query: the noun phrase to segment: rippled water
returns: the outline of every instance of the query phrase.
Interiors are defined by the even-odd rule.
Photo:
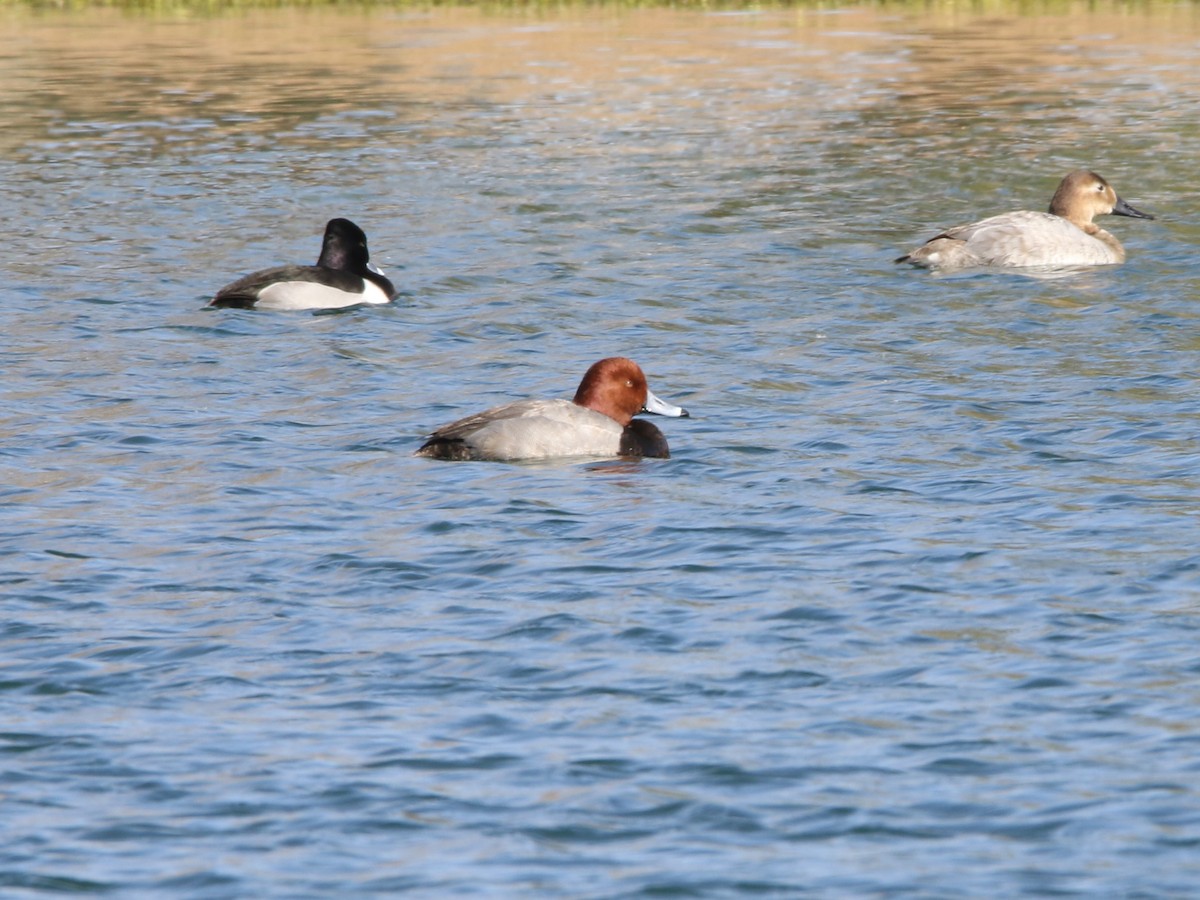
[[[955,7],[741,13],[591,9],[520,13],[275,10],[206,18],[2,12],[0,198],[4,208],[0,548],[0,890],[7,896],[75,893],[154,897],[505,896],[1189,896],[1200,882],[1200,632],[1197,157],[1200,153],[1200,15],[1192,5],[1094,5],[969,13]],[[614,353],[636,357],[658,395],[691,408],[694,420],[659,420],[675,454],[670,461],[452,465],[411,457],[426,431],[460,415],[521,395],[570,396],[588,363]],[[892,266],[891,259],[947,224],[1013,207],[1043,208],[1062,173],[1093,166],[1157,221],[1113,220],[1130,263],[1056,278],[983,274],[937,277]],[[394,306],[325,316],[204,310],[216,287],[254,268],[315,259],[325,219],[355,219],[403,295]]]

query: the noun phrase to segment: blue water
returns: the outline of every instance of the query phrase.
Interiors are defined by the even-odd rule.
[[[1200,879],[1200,429],[1196,188],[1200,103],[1194,18],[1159,6],[1143,14],[1038,20],[781,11],[752,15],[603,10],[521,14],[268,11],[211,18],[6,13],[0,203],[8,211],[0,311],[0,894],[144,897],[831,897],[1194,896]],[[621,353],[639,360],[659,396],[690,408],[693,420],[658,420],[674,451],[669,460],[456,465],[411,457],[426,432],[458,416],[519,396],[569,396],[592,360]],[[1017,206],[1043,207],[1062,173],[1091,165],[1157,221],[1112,220],[1131,257],[1127,265],[1048,278],[990,274],[933,277],[890,262],[943,225]],[[354,218],[403,295],[393,306],[320,316],[203,309],[215,288],[254,268],[315,259],[325,219]],[[287,49],[322,35],[309,55]]]

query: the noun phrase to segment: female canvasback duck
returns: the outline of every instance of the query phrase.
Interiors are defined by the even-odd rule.
[[[983,266],[1029,267],[1034,266],[1073,266],[1119,264],[1125,261],[1125,250],[1114,236],[1093,223],[1094,216],[1109,214],[1146,219],[1155,218],[1131,206],[1119,197],[1103,177],[1091,171],[1077,170],[1067,175],[1061,182],[1051,201],[1048,213],[1021,210],[999,215],[973,223],[950,228],[910,253],[897,259],[897,263],[906,262],[918,267],[944,269]]]
[[[343,218],[334,218],[327,223],[319,259],[314,266],[290,265],[263,270],[248,275],[220,289],[209,305],[215,307],[225,307],[285,310],[339,309],[364,304],[386,304],[395,297],[396,291],[390,280],[370,264],[365,233],[355,223]]]
[[[654,424],[632,418],[640,412],[676,417],[689,417],[688,411],[664,402],[649,391],[645,375],[637,363],[627,358],[617,357],[598,360],[586,372],[573,399],[523,400],[505,404],[438,428],[417,452],[418,456],[454,460],[516,460],[579,456],[613,457],[618,456],[670,458],[666,439]]]

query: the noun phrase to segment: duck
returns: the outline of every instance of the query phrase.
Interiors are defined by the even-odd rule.
[[[458,420],[436,429],[416,452],[415,456],[447,460],[528,460],[567,457],[627,457],[670,458],[670,452],[665,436],[653,423],[633,417],[643,412],[670,417],[691,417],[687,410],[662,400],[649,390],[646,377],[638,364],[627,357],[609,357],[593,363],[585,373],[573,399],[528,399],[507,403]]]
[[[262,270],[245,276],[221,288],[208,305],[212,307],[278,310],[316,310],[339,309],[366,304],[374,305],[388,303],[396,297],[395,286],[381,271],[370,264],[366,235],[359,226],[346,218],[333,218],[326,225],[320,255],[315,265],[288,265]]]
[[[983,266],[1012,267],[1118,265],[1126,260],[1125,250],[1116,238],[1093,222],[1094,217],[1107,214],[1144,219],[1154,219],[1153,215],[1138,210],[1119,197],[1109,183],[1096,172],[1080,169],[1070,173],[1062,179],[1051,201],[1048,212],[1023,210],[1006,213],[948,229],[895,261],[918,267],[943,270]]]

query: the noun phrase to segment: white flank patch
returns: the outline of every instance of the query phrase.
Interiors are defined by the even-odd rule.
[[[383,304],[389,302],[383,290],[373,282],[364,279],[364,291],[360,293],[343,291],[330,286],[314,282],[281,282],[273,284],[261,291],[255,307],[260,309],[281,310],[299,310],[338,309],[363,304]]]

